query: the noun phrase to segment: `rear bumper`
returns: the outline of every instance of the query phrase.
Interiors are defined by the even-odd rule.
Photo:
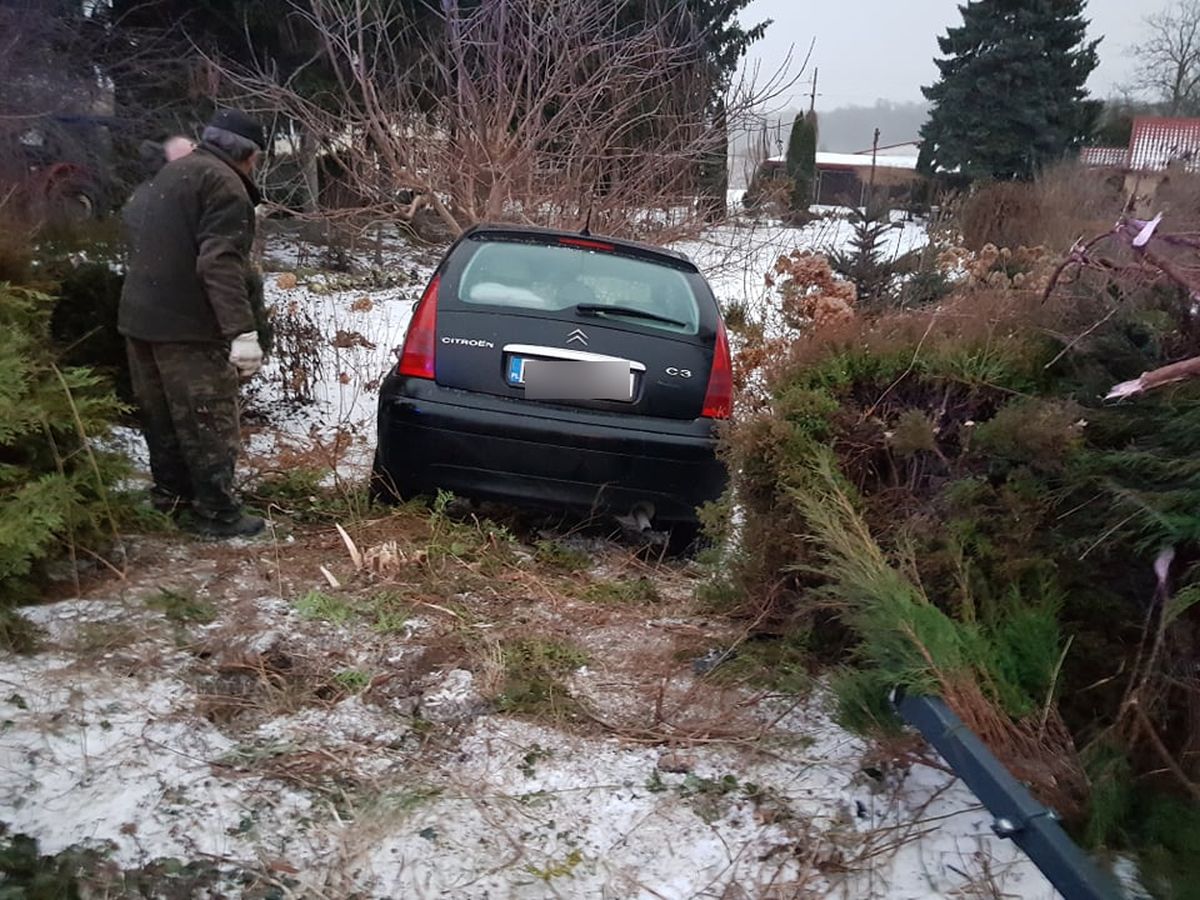
[[[653,502],[656,519],[669,523],[695,521],[697,506],[720,497],[728,478],[716,455],[712,424],[709,420],[682,421],[642,418],[532,404],[441,387],[429,381],[392,377],[382,385],[378,422],[378,462],[385,476],[404,494],[429,493],[441,488],[462,496],[586,512],[626,513],[637,501]]]

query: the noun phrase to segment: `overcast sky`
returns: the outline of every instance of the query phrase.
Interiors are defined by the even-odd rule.
[[[764,38],[749,50],[748,64],[760,63],[762,72],[773,71],[786,59],[790,45],[795,45],[796,66],[815,37],[816,43],[810,66],[794,90],[795,100],[782,106],[805,106],[813,65],[819,69],[817,109],[826,110],[848,105],[873,105],[877,100],[922,101],[920,88],[936,79],[934,57],[938,55],[936,40],[951,25],[961,24],[957,0],[753,0],[739,17],[747,25],[773,19]],[[1142,17],[1164,6],[1168,0],[1089,0],[1087,12],[1092,37],[1104,37],[1099,49],[1100,63],[1088,86],[1101,99],[1128,80],[1133,62],[1125,51],[1140,38]]]

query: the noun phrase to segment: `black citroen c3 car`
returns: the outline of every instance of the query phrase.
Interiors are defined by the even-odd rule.
[[[696,532],[696,507],[721,495],[728,476],[715,454],[715,424],[730,415],[732,384],[730,352],[723,322],[711,289],[694,264],[681,254],[624,240],[515,226],[479,226],[465,233],[446,253],[416,307],[398,362],[381,385],[373,487],[376,497],[408,497],[444,489],[460,496],[595,514],[631,515],[686,541]]]

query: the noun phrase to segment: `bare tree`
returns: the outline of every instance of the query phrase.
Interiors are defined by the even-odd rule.
[[[1134,86],[1151,94],[1156,101],[1162,102],[1168,115],[1194,114],[1200,110],[1200,0],[1174,0],[1164,9],[1142,19],[1149,35],[1144,41],[1132,47],[1130,53],[1137,59],[1138,71]]]
[[[698,172],[718,151],[724,160],[725,131],[789,83],[778,73],[760,88],[742,81],[730,88],[718,116],[712,112],[702,30],[694,26],[683,0],[654,21],[625,21],[618,5],[604,0],[498,0],[465,8],[447,0],[435,15],[412,19],[387,0],[295,0],[294,8],[318,34],[336,85],[317,98],[262,69],[252,70],[214,59],[229,99],[280,116],[317,148],[324,176],[343,187],[345,209],[331,212],[360,223],[434,220],[452,235],[478,222],[503,220],[580,228],[589,217],[597,230],[670,241],[701,229],[705,213],[698,201]]]

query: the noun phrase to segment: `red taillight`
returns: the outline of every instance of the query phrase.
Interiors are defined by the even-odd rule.
[[[730,418],[732,402],[732,367],[728,339],[723,322],[718,322],[718,329],[714,346],[714,354],[702,413],[703,417],[718,419]]]
[[[410,324],[397,369],[398,375],[432,380],[435,376],[437,298],[440,276],[435,276],[428,286],[417,306]]]
[[[605,252],[613,252],[615,249],[614,245],[597,241],[578,238],[568,238],[564,237],[559,239],[559,243],[563,245]]]

